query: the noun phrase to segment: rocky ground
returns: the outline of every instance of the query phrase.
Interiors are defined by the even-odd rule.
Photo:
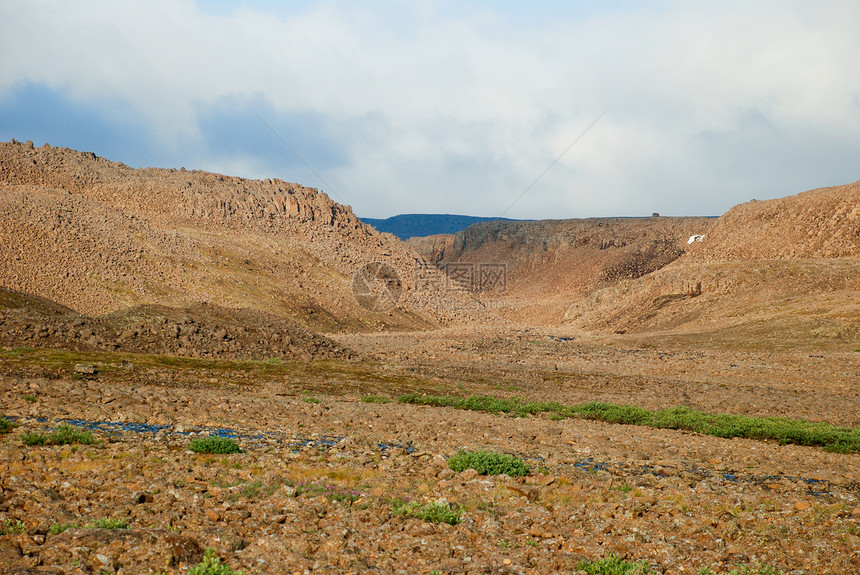
[[[0,345],[9,348],[23,347],[65,349],[80,351],[117,351],[129,353],[166,354],[182,357],[239,358],[347,358],[353,353],[329,339],[293,322],[251,310],[232,310],[210,305],[200,305],[184,308],[172,308],[164,306],[141,306],[120,312],[94,317],[82,315],[48,300],[19,293],[0,287]]]
[[[559,332],[451,330],[421,334],[341,336],[336,339],[364,359],[299,362],[251,362],[18,349],[0,353],[0,412],[21,425],[0,438],[0,560],[10,573],[183,573],[211,547],[232,567],[254,573],[576,573],[582,562],[616,553],[631,561],[645,561],[658,573],[728,572],[731,568],[768,566],[790,573],[855,573],[860,571],[860,455],[828,453],[820,449],[573,419],[524,418],[410,405],[360,401],[368,393],[393,399],[403,392],[512,395],[576,402],[598,399],[652,408],[683,404],[711,411],[792,416],[856,426],[859,353],[755,353],[642,347],[628,340],[597,341]],[[522,456],[533,470],[524,478],[456,473],[445,462],[460,449],[486,448]],[[20,433],[45,432],[67,419],[94,430],[95,445],[24,446]],[[434,523],[396,513],[405,502],[459,506],[460,524]],[[195,454],[187,449],[193,436],[233,433],[244,452],[227,455]],[[127,529],[85,528],[105,519],[126,523]],[[94,375],[75,371],[82,363],[94,366]]]

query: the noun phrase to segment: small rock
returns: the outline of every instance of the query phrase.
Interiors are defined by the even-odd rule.
[[[799,511],[804,511],[808,509],[813,505],[807,501],[799,501],[795,503],[795,509]]]
[[[475,479],[479,475],[477,471],[473,469],[467,469],[460,473],[458,477],[460,481],[469,481]]]
[[[85,374],[95,374],[96,370],[94,366],[90,365],[82,364],[75,364],[75,372]]]
[[[451,469],[446,467],[440,471],[436,476],[438,479],[445,480],[449,480],[455,477],[456,473]]]

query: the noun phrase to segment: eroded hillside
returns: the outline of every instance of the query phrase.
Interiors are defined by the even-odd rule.
[[[779,199],[738,205],[718,219],[702,241],[693,243],[687,253],[669,265],[644,277],[591,293],[587,299],[572,303],[566,319],[584,328],[631,332],[680,332],[742,346],[765,345],[778,348],[799,345],[857,347],[860,336],[860,183],[821,189]]]
[[[14,142],[0,144],[0,286],[45,297],[85,314],[98,315],[142,305],[160,305],[177,308],[208,304],[230,308],[250,308],[321,330],[361,330],[387,328],[419,328],[446,323],[457,316],[459,308],[442,301],[449,295],[416,288],[415,278],[422,261],[419,255],[394,238],[361,223],[348,207],[335,203],[319,191],[279,180],[249,180],[205,172],[170,169],[135,169],[85,152]],[[359,306],[352,292],[353,275],[366,263],[379,261],[392,266],[403,286],[399,306],[381,313]]]

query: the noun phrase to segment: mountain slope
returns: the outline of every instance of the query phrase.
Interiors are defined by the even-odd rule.
[[[860,342],[860,182],[839,187],[819,189],[779,199],[738,205],[717,220],[702,241],[692,244],[686,254],[669,265],[642,278],[594,292],[585,300],[573,302],[566,315],[569,321],[584,328],[623,331],[635,333],[672,331],[705,334],[742,344],[764,341],[775,347],[801,345],[856,347]]]
[[[360,330],[386,328],[420,328],[450,321],[458,312],[441,300],[448,295],[415,288],[415,279],[422,258],[395,238],[381,234],[354,217],[350,208],[334,203],[323,193],[279,180],[248,180],[205,172],[150,168],[138,170],[84,152],[13,142],[0,144],[0,286],[49,298],[84,314],[99,315],[140,305],[160,305],[180,308],[207,303],[230,308],[251,308],[322,330]],[[377,260],[393,267],[403,284],[399,306],[381,313],[360,307],[352,293],[353,276],[363,265]]]

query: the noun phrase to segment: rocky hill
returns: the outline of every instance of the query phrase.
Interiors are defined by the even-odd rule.
[[[834,345],[850,348],[860,345],[860,182],[843,186],[819,189],[779,199],[738,205],[718,219],[700,242],[694,242],[683,256],[650,275],[593,292],[584,300],[572,302],[565,319],[588,329],[604,329],[623,332],[683,331],[709,337],[718,332],[739,342],[770,341],[775,347],[799,344]]]
[[[448,322],[460,312],[445,299],[450,294],[415,288],[418,274],[436,273],[422,268],[422,258],[391,235],[381,234],[361,222],[350,210],[315,190],[279,180],[249,180],[206,172],[171,169],[135,169],[85,152],[14,142],[0,143],[0,286],[50,299],[83,314],[97,316],[137,306],[153,305],[180,308],[209,305],[231,309],[251,309],[325,331],[419,328]],[[399,277],[401,298],[397,306],[382,313],[359,306],[352,290],[355,272],[370,261],[389,264]]]

